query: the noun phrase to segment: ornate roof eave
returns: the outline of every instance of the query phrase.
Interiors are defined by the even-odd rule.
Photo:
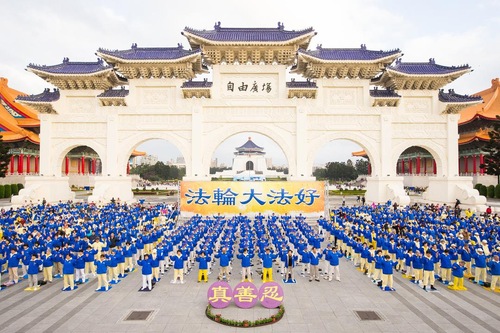
[[[34,68],[28,67],[27,70],[33,73],[62,90],[75,89],[88,89],[105,90],[120,85],[122,85],[128,81],[119,77],[112,68],[87,74],[81,73],[72,74],[62,73],[52,73]]]
[[[391,68],[387,68],[385,73],[384,74],[402,77],[426,78],[430,78],[435,77],[439,78],[450,77],[454,77],[454,79],[453,80],[463,75],[464,74],[471,72],[472,70],[471,68],[467,67],[468,68],[458,69],[453,72],[440,74],[436,73],[430,74],[412,74],[399,71],[396,70]]]
[[[479,103],[477,102],[465,102],[461,103],[442,103],[445,104],[445,108],[442,113],[445,114],[457,114],[462,110],[468,107]]]
[[[371,103],[372,107],[396,107],[400,104],[401,97],[372,97],[369,99],[373,102]]]
[[[36,110],[40,113],[45,114],[57,114],[57,111],[53,108],[52,103],[48,102],[37,102],[29,101],[17,100],[18,103],[26,105]]]
[[[186,31],[181,32],[188,40],[191,46],[191,48],[195,49],[201,46],[209,45],[212,46],[254,46],[291,46],[296,45],[302,48],[307,48],[310,42],[311,38],[316,35],[316,31],[311,31],[303,35],[283,41],[216,41],[205,38],[197,35],[185,30]],[[198,43],[193,43],[194,40]]]
[[[372,79],[371,84],[375,85],[382,86],[388,89],[399,90],[437,90],[452,82],[464,73],[457,75],[453,74],[443,75],[397,75],[391,76],[385,73],[378,78]]]
[[[201,60],[201,51],[178,58],[172,59],[126,59],[115,56],[105,53],[99,51],[95,54],[102,58],[108,63],[113,65],[121,63],[126,64],[138,64],[142,65],[151,64],[178,64],[188,62],[194,63]],[[190,61],[194,59],[197,61]]]
[[[385,64],[387,65],[392,63],[396,59],[402,56],[402,52],[397,53],[389,55],[379,58],[371,60],[350,60],[346,59],[338,60],[331,60],[319,58],[303,52],[299,50],[298,55],[298,59],[307,62],[312,62],[322,64]]]

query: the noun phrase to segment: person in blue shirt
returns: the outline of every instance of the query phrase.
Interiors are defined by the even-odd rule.
[[[310,262],[309,251],[307,245],[302,249],[304,250],[299,250],[299,254],[301,255],[301,262],[302,264],[300,276],[305,276],[305,273],[310,271]]]
[[[137,261],[137,264],[142,267],[141,273],[142,275],[142,286],[140,290],[145,291],[151,291],[153,288],[153,268],[151,265],[151,259],[147,253],[144,253],[144,259],[140,260]]]
[[[170,283],[175,283],[179,280],[181,284],[185,284],[183,279],[184,275],[184,263],[186,259],[181,250],[179,249],[178,249],[175,256],[171,256],[170,259],[173,261],[174,265],[174,280]]]
[[[9,278],[9,283],[19,283],[18,267],[22,257],[17,251],[16,247],[12,247],[10,251],[10,254],[7,259],[7,263]]]
[[[318,269],[320,258],[321,260],[322,255],[317,249],[317,248],[313,246],[310,253],[309,258],[310,256],[310,274],[309,279],[310,283],[314,278],[317,282],[320,282]]]
[[[242,280],[240,281],[244,282],[246,280],[252,282],[251,264],[251,260],[254,256],[253,252],[252,254],[249,253],[247,248],[245,248],[241,254],[237,255],[237,259],[241,259],[242,273]]]
[[[339,261],[339,260],[343,255],[341,251],[336,247],[333,247],[331,251],[329,252],[328,256],[329,257],[325,259],[328,260],[330,266],[329,269],[329,275],[324,278],[329,280],[327,281],[332,281],[334,276],[336,280],[337,281],[341,282],[340,278]]]
[[[75,259],[74,260],[69,252],[66,255],[66,257],[63,262],[63,276],[64,280],[63,285],[63,290],[74,290],[75,288],[74,282],[75,262],[76,264]]]
[[[198,278],[198,282],[208,282],[208,262],[209,260],[206,255],[204,251],[202,251],[198,257],[197,256],[196,260],[199,264]]]
[[[38,284],[38,276],[39,266],[42,265],[42,261],[40,259],[37,254],[33,253],[31,256],[31,260],[28,262],[27,269],[28,279],[29,283],[29,287],[27,287],[31,290],[37,290],[41,287]]]
[[[96,291],[100,291],[103,286],[107,292],[109,289],[109,285],[107,277],[107,263],[105,259],[105,255],[101,254],[98,259],[98,260],[94,261],[94,264],[98,281],[98,286],[96,290]]]
[[[420,250],[416,250],[415,255],[412,259],[412,263],[413,271],[415,275],[413,282],[418,284],[420,285],[422,284],[423,274],[423,258],[422,254]]]
[[[279,256],[276,254],[272,254],[270,250],[270,248],[266,248],[264,253],[260,253],[259,256],[262,260],[262,264],[263,268],[262,273],[262,279],[264,283],[267,282],[273,282],[272,267],[273,260],[277,258]]]
[[[492,275],[492,279],[490,289],[492,291],[500,291],[500,290],[497,290],[496,285],[500,278],[500,264],[499,255],[495,254],[494,256],[493,254],[493,259],[487,263],[487,265],[490,269],[491,275]]]
[[[230,256],[228,252],[227,251],[227,247],[224,246],[222,249],[223,250],[214,256],[219,259],[219,268],[220,266],[219,275],[219,280],[223,280],[224,278],[228,281],[230,281],[229,272]]]
[[[486,269],[486,257],[482,248],[480,247],[476,249],[476,253],[473,254],[472,258],[474,259],[476,267],[475,268],[475,278],[473,282],[474,283],[484,284],[484,281],[485,283],[487,278]]]
[[[449,289],[455,290],[459,290],[464,291],[468,289],[463,285],[464,279],[464,271],[467,269],[463,260],[453,264],[451,269],[453,278],[453,283],[448,286]]]
[[[381,278],[382,271],[384,258],[382,254],[382,250],[378,249],[375,253],[374,260],[375,261],[374,268],[372,276],[372,280],[374,283],[378,282]]]
[[[431,250],[427,250],[423,259],[423,289],[427,291],[427,286],[430,282],[430,289],[433,291],[437,289],[434,286],[435,281],[434,270],[434,264],[435,259],[432,255],[432,251]]]
[[[439,255],[441,266],[441,277],[440,275],[441,281],[445,284],[449,284],[451,280],[451,272],[452,264],[448,249],[446,249]]]
[[[391,260],[391,255],[387,254],[386,254],[382,263],[382,284],[381,286],[382,290],[387,291],[394,291],[393,284],[393,268],[397,265],[396,261]]]
[[[53,279],[53,274],[54,258],[52,255],[50,248],[47,248],[46,252],[42,254],[41,259],[42,259],[43,273],[43,280],[46,284],[47,282],[52,283]]]
[[[79,250],[78,253],[77,257],[75,259],[75,277],[77,284],[86,282],[85,271],[85,263],[83,254],[83,250]]]

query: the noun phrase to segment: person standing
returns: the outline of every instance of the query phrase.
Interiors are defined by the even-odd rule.
[[[208,263],[209,259],[206,256],[204,251],[202,251],[198,257],[197,256],[196,260],[199,264],[198,278],[198,282],[208,282]]]
[[[296,261],[298,260],[298,256],[293,254],[293,252],[290,248],[288,251],[285,263],[286,273],[286,277],[289,282],[294,282],[294,276],[293,269],[295,266]]]
[[[500,264],[499,255],[494,255],[492,260],[488,262],[488,267],[490,268],[491,276],[492,274],[492,279],[490,289],[492,291],[496,291],[496,285],[500,278]]]
[[[109,290],[109,285],[107,277],[107,263],[105,260],[105,255],[101,254],[98,259],[94,262],[94,266],[96,270],[96,273],[98,281],[98,286],[96,290],[96,291],[100,291],[104,286],[106,292],[107,291]]]
[[[272,254],[270,250],[270,248],[266,248],[265,253],[258,254],[260,255],[259,256],[262,260],[262,264],[263,268],[262,273],[262,279],[264,283],[267,282],[272,282],[273,280],[273,275],[272,268],[273,260],[277,258],[279,256],[276,254]]]
[[[152,289],[152,269],[151,260],[148,253],[144,253],[143,258],[145,259],[139,260],[138,261],[138,265],[141,266],[142,282],[142,286],[140,290],[141,291],[151,291]]]
[[[230,256],[228,252],[227,251],[227,247],[224,246],[221,252],[215,255],[216,256],[214,257],[219,259],[219,264],[220,268],[219,273],[219,280],[223,280],[225,277],[226,281],[230,281],[229,272]]]
[[[241,259],[242,273],[242,278],[241,280],[242,282],[246,280],[252,282],[251,269],[251,260],[254,256],[253,253],[249,254],[248,250],[246,247],[241,254],[237,255],[237,259]]]
[[[28,264],[27,271],[29,283],[29,289],[33,290],[37,290],[39,289],[38,280],[38,274],[39,266],[42,265],[42,261],[40,259],[37,255],[37,254],[33,253],[31,256],[31,259]]]
[[[435,281],[434,270],[434,258],[432,255],[432,251],[428,250],[427,250],[423,259],[423,290],[427,291],[427,286],[430,282],[430,290],[435,291],[436,289],[434,286]]]
[[[310,283],[314,278],[317,282],[320,282],[319,275],[319,271],[318,266],[319,268],[319,262],[322,256],[322,254],[315,248],[317,247],[312,247],[310,254],[310,275],[309,279]]]

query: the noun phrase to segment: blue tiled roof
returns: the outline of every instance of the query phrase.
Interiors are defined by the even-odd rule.
[[[109,55],[118,58],[126,60],[172,60],[177,59],[194,54],[201,53],[200,49],[194,50],[184,50],[181,44],[176,47],[139,48],[135,42],[130,49],[126,50],[108,50],[101,48],[99,48],[98,52],[105,55]]]
[[[379,89],[375,88],[375,89],[370,90],[370,95],[371,97],[388,98],[397,98],[402,97],[393,90],[383,89]]]
[[[445,66],[436,64],[434,59],[432,58],[427,62],[423,63],[411,62],[405,63],[398,59],[395,64],[388,67],[388,69],[399,72],[407,74],[420,75],[438,75],[449,74],[461,71],[470,69],[470,65],[452,66]]]
[[[286,82],[286,87],[289,88],[317,88],[316,82],[308,80],[306,81],[295,81],[293,78],[292,81],[288,82]]]
[[[181,88],[208,88],[212,87],[213,83],[214,82],[210,82],[207,80],[199,81],[195,81],[189,80],[191,81],[187,81],[182,84]]]
[[[475,102],[479,102],[483,101],[481,96],[477,96],[461,95],[455,93],[453,89],[449,89],[447,94],[443,89],[439,89],[439,99],[441,102],[448,103],[464,103]]]
[[[222,28],[219,21],[214,27],[214,30],[198,30],[187,27],[184,30],[183,34],[186,32],[212,41],[233,42],[281,42],[293,39],[310,33],[314,31],[312,27],[298,31],[292,30],[294,31],[285,30],[283,23],[278,23],[278,28]]]
[[[68,58],[64,58],[61,64],[47,66],[45,65],[41,65],[29,64],[28,67],[29,68],[49,73],[56,74],[91,74],[99,72],[108,69],[112,69],[112,66],[106,65],[104,64],[102,59],[99,59],[95,62],[70,62]]]
[[[262,150],[265,148],[256,145],[251,139],[250,137],[247,142],[243,145],[239,147],[235,148],[238,150]]]
[[[362,44],[360,48],[323,48],[320,44],[316,50],[303,50],[299,49],[299,53],[306,54],[313,57],[325,60],[336,61],[340,61],[344,60],[351,61],[371,61],[388,57],[393,55],[397,55],[401,53],[400,49],[396,49],[388,51],[378,51],[370,50],[366,49],[366,45]]]
[[[122,98],[128,96],[129,92],[129,90],[127,90],[123,87],[120,89],[109,89],[98,95],[97,97],[104,98]]]
[[[49,88],[46,88],[42,93],[35,95],[21,95],[16,98],[17,101],[31,102],[46,103],[50,103],[59,100],[60,94],[59,90],[55,89],[51,92]]]

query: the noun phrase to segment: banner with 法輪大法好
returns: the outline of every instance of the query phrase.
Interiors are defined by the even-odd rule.
[[[236,214],[241,213],[275,212],[279,214],[294,212],[323,214],[325,202],[324,182],[305,182],[295,181],[249,182],[189,181],[185,181],[180,183],[180,204],[181,212],[205,215],[210,215],[216,213]]]

